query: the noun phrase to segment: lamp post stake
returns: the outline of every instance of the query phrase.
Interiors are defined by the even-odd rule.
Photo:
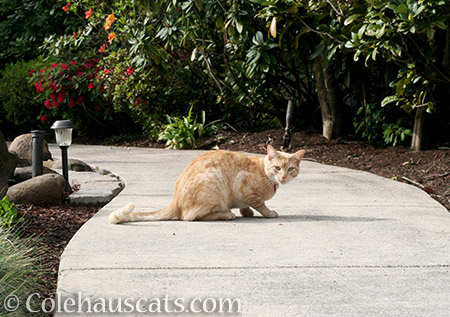
[[[65,190],[66,193],[71,193],[72,191],[69,181],[68,168],[68,146],[62,145],[60,146],[59,146],[61,150],[62,160],[62,166],[63,176],[66,181]]]
[[[39,130],[33,130],[31,131],[32,137],[32,177],[34,177],[42,175],[43,171],[43,140],[45,135],[45,131]]]

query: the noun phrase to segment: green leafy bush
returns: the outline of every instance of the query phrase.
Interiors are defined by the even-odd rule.
[[[44,97],[40,95],[35,95],[35,88],[33,83],[29,83],[31,71],[41,69],[47,62],[43,62],[42,58],[27,62],[21,61],[8,66],[1,72],[0,83],[0,121],[2,125],[7,125],[7,133],[10,137],[18,134],[27,133],[31,130],[43,127],[43,124],[40,119],[40,114],[44,106]]]
[[[32,60],[40,55],[39,47],[41,46],[45,36],[52,34],[58,36],[68,32],[73,32],[80,27],[79,18],[73,14],[68,15],[61,9],[63,5],[60,0],[29,0],[25,1],[13,0],[2,0],[0,8],[0,70],[6,65],[14,63],[18,60]]]
[[[18,223],[22,221],[23,221],[23,217],[19,217],[17,209],[15,206],[15,204],[11,202],[8,196],[5,196],[0,202],[0,227],[9,227],[14,223]]]
[[[42,254],[42,250],[36,248],[33,244],[33,238],[19,238],[19,232],[10,229],[0,228],[0,316],[28,316],[30,313],[25,304],[30,295],[43,290],[42,280],[45,273],[44,269],[37,263]],[[41,306],[36,295],[30,298],[29,307],[36,311],[40,310]],[[14,296],[20,304],[14,312],[6,311],[5,305],[14,305],[15,301]],[[43,315],[36,312],[36,316]]]
[[[192,149],[197,148],[198,144],[202,137],[208,134],[215,134],[222,130],[220,126],[215,124],[220,120],[217,120],[206,124],[206,119],[204,110],[201,113],[201,122],[197,122],[196,118],[192,116],[192,108],[191,106],[187,117],[175,117],[167,116],[169,123],[165,126],[163,131],[160,134],[158,140],[162,140],[166,141],[166,144],[169,149],[175,149],[190,148]]]

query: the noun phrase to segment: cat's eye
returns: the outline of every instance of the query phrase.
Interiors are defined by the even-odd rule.
[[[296,168],[290,167],[288,170],[288,172],[293,172],[295,169]]]
[[[276,171],[280,171],[281,169],[281,167],[277,166],[274,167]]]

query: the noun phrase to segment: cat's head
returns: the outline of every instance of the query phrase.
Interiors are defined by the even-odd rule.
[[[297,153],[291,154],[285,153],[277,151],[270,145],[268,145],[267,150],[267,154],[264,160],[265,172],[268,177],[273,181],[279,184],[286,184],[294,178],[299,174],[299,165],[305,153],[304,149],[296,152]]]

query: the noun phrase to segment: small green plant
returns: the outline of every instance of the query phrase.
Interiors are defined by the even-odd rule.
[[[361,106],[358,110],[353,123],[356,133],[361,135],[362,139],[372,142],[377,142],[381,140],[383,131],[382,130],[382,124],[386,118],[384,111],[377,103],[368,103],[367,105]]]
[[[384,124],[384,142],[390,145],[395,146],[401,143],[404,143],[406,139],[412,137],[413,134],[411,129],[407,127],[408,122],[404,118],[400,118],[397,123],[389,124]]]
[[[162,141],[166,141],[167,148],[172,149],[177,149],[188,148],[192,149],[197,148],[199,141],[204,136],[208,134],[215,134],[222,130],[220,126],[215,124],[221,120],[216,120],[207,124],[206,121],[205,111],[201,111],[201,122],[197,122],[197,119],[192,114],[192,108],[191,106],[187,117],[173,117],[166,115],[169,123],[165,125],[163,130],[159,135],[158,140]]]
[[[14,223],[18,223],[24,220],[23,217],[19,217],[17,209],[14,203],[11,202],[8,196],[5,196],[0,202],[0,227],[10,227]]]

